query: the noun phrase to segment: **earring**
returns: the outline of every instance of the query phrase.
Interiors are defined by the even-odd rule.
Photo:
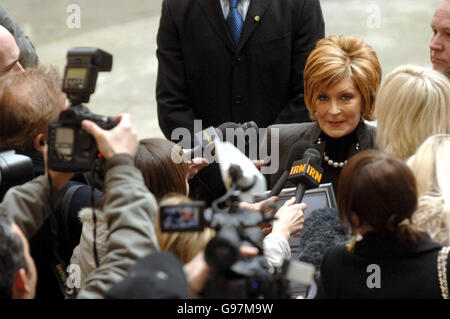
[[[364,238],[359,234],[353,234],[350,240],[347,244],[347,251],[350,252],[354,252],[354,250],[356,243],[362,240]]]
[[[318,116],[317,115],[317,111],[314,111],[314,115]]]

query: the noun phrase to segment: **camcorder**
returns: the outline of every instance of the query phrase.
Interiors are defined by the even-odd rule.
[[[88,103],[91,95],[95,90],[98,72],[110,72],[112,67],[112,55],[97,48],[71,48],[67,54],[67,64],[65,69],[62,89],[70,101],[70,108],[60,113],[59,118],[50,124],[48,134],[48,165],[52,170],[70,172],[82,172],[93,171],[97,176],[97,182],[102,183],[104,175],[104,160],[98,150],[95,139],[81,127],[81,121],[90,119],[103,129],[109,130],[117,125],[116,121],[111,117],[93,114],[83,103]]]
[[[232,165],[230,169],[232,178],[232,188],[225,196],[213,202],[212,207],[205,207],[205,202],[196,202],[177,205],[160,205],[160,227],[163,232],[203,231],[205,227],[213,228],[217,233],[207,244],[204,252],[205,260],[213,270],[212,274],[208,280],[203,294],[205,298],[228,298],[251,299],[290,298],[288,291],[289,284],[288,273],[292,274],[294,264],[287,262],[279,269],[272,269],[264,256],[263,250],[261,226],[265,225],[274,219],[270,210],[274,208],[275,204],[263,207],[260,212],[250,211],[239,207],[241,193],[246,191],[247,186],[240,182],[242,172],[239,166]],[[240,249],[242,245],[253,246],[259,249],[259,255],[250,257],[240,256]],[[220,203],[226,203],[222,209],[218,207]],[[314,269],[310,273],[311,278]]]

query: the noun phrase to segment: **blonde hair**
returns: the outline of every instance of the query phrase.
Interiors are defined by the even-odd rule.
[[[376,54],[370,46],[357,37],[351,36],[337,36],[333,35],[318,41],[315,48],[310,54],[307,60],[304,72],[304,97],[306,106],[312,120],[317,120],[314,110],[314,106],[321,91],[332,86],[344,78],[351,78],[362,96],[362,119],[371,121],[374,120],[374,102],[377,89],[381,81],[381,67]]]
[[[376,99],[377,125],[377,142],[380,149],[391,155],[404,160],[411,156],[425,139],[432,135],[442,133],[450,133],[450,83],[445,76],[436,71],[413,65],[404,65],[397,68],[388,75],[381,85]]]
[[[158,213],[154,221],[155,226],[155,230],[160,248],[161,250],[169,252],[178,257],[183,264],[187,263],[191,260],[201,251],[203,251],[210,239],[214,238],[215,232],[211,229],[207,228],[201,232],[172,232],[174,233],[161,232],[159,213]],[[172,195],[162,199],[159,206],[170,205],[177,205],[185,203],[189,203],[193,202],[187,197],[182,195]]]
[[[413,223],[422,231],[428,232],[433,240],[437,241],[444,245],[450,245],[450,165],[448,161],[450,158],[450,134],[440,134],[429,137],[418,149],[416,153],[407,162],[415,175],[418,189],[419,204],[417,209],[412,218]]]

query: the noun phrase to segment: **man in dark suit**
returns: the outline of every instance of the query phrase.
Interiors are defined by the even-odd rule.
[[[159,64],[156,93],[158,108],[159,124],[165,136],[170,139],[174,129],[179,127],[188,128],[190,132],[194,133],[194,119],[202,119],[202,128],[217,126],[225,122],[240,122],[255,121],[259,127],[266,127],[275,123],[289,123],[310,121],[303,99],[303,71],[307,57],[314,47],[317,40],[324,37],[324,23],[319,0],[164,0],[157,40],[158,44],[157,55]]]

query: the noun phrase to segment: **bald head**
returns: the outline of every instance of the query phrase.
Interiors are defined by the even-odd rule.
[[[0,25],[0,76],[4,75],[10,72],[20,72],[24,71],[23,67],[20,65],[19,61],[20,51],[17,45],[13,36],[7,29]]]
[[[430,46],[430,55],[432,64],[434,69],[443,73],[450,79],[450,0],[444,0],[437,8],[432,19],[431,25],[433,32],[433,37]]]

